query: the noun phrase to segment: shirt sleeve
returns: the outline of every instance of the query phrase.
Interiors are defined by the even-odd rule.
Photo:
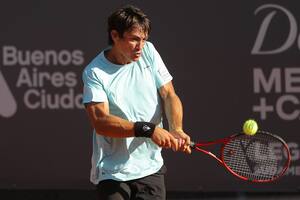
[[[150,55],[151,54],[154,71],[155,79],[156,83],[156,87],[159,88],[172,80],[173,78],[169,72],[160,55],[152,43],[148,42],[147,41]]]
[[[85,69],[82,76],[84,86],[83,87],[83,103],[96,102],[106,102],[108,101],[106,93],[104,89],[102,81],[98,78],[97,74],[94,70],[90,69]]]

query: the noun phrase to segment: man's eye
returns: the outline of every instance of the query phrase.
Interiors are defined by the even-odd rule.
[[[139,40],[135,38],[131,38],[128,40],[136,42],[137,41]]]

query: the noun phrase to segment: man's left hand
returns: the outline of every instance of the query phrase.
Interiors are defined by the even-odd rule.
[[[181,151],[188,154],[191,154],[191,150],[190,143],[191,143],[190,138],[183,130],[173,130],[169,132],[177,139],[178,143],[178,149],[173,149],[173,151]]]

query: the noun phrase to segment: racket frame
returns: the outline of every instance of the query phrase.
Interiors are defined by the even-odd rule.
[[[227,143],[228,143],[233,139],[239,136],[244,135],[244,133],[241,133],[235,134],[225,138],[207,142],[199,143],[191,142],[191,148],[196,149],[196,150],[204,153],[214,158],[232,174],[237,177],[245,181],[260,183],[272,182],[283,176],[284,172],[285,173],[289,166],[291,161],[291,156],[289,148],[285,141],[280,137],[274,134],[264,131],[259,131],[255,134],[265,134],[273,137],[279,140],[287,151],[287,155],[283,155],[287,157],[286,163],[284,164],[284,168],[282,169],[280,174],[276,176],[271,179],[265,180],[260,180],[250,179],[246,177],[240,175],[235,172],[225,163],[224,158],[224,149]],[[220,153],[220,158],[210,151],[200,148],[202,147],[215,145],[216,144],[221,144]]]

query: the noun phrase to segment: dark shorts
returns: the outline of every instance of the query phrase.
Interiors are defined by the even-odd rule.
[[[97,186],[97,195],[99,200],[166,200],[166,192],[164,180],[164,175],[166,171],[166,167],[164,165],[157,173],[147,176],[143,178],[134,180],[121,182],[113,180],[105,180],[100,182]]]

